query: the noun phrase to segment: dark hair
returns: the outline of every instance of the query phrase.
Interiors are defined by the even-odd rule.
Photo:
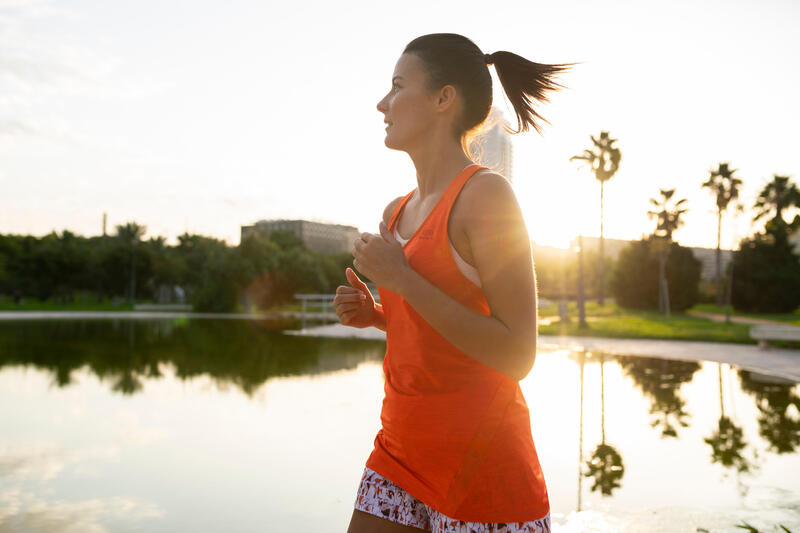
[[[489,114],[492,103],[492,80],[487,64],[493,63],[501,83],[514,108],[518,124],[517,131],[513,132],[504,124],[505,131],[513,134],[528,131],[530,125],[541,135],[541,130],[536,118],[548,122],[533,109],[531,99],[547,103],[546,92],[566,88],[552,79],[554,75],[566,70],[573,64],[543,64],[533,62],[511,52],[499,51],[486,55],[470,39],[458,34],[448,33],[435,33],[421,36],[411,41],[405,48],[403,53],[413,53],[423,61],[428,71],[428,87],[435,91],[447,84],[453,85],[463,96],[465,107],[463,115],[456,125],[458,135],[462,136],[482,124]]]

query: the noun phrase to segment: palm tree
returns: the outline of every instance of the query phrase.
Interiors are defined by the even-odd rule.
[[[679,200],[670,208],[670,201],[676,189],[660,189],[661,199],[650,198],[650,202],[661,211],[648,211],[648,216],[657,218],[657,227],[653,235],[664,238],[671,242],[673,232],[684,223],[681,217],[688,210],[682,206],[688,201],[684,198]]]
[[[665,272],[666,257],[672,240],[672,234],[683,222],[681,216],[688,210],[683,207],[687,199],[683,198],[670,206],[671,199],[676,189],[660,189],[661,199],[650,198],[650,201],[659,211],[648,211],[648,217],[657,217],[657,225],[654,235],[655,239],[653,243],[659,260],[659,311],[664,312],[668,318],[670,311],[668,287]]]
[[[733,170],[729,169],[729,163],[720,163],[717,170],[713,170],[709,171],[709,179],[701,185],[707,187],[716,198],[716,202],[718,211],[718,223],[716,257],[716,293],[717,305],[723,305],[721,262],[721,227],[722,215],[729,205],[731,201],[737,199],[739,194],[739,188],[743,182],[737,177],[733,176],[737,169]]]
[[[786,228],[787,224],[782,217],[782,212],[786,209],[793,207],[800,207],[800,191],[796,184],[789,182],[790,176],[780,176],[774,173],[773,180],[765,185],[758,195],[754,207],[756,210],[756,215],[753,220],[756,221],[768,215],[774,211],[775,215],[771,220],[775,225]],[[800,224],[800,216],[795,216],[795,219],[789,224],[789,228],[793,229]]]
[[[572,156],[569,161],[578,160],[588,163],[600,185],[600,235],[598,265],[598,278],[599,282],[598,293],[598,304],[602,306],[604,298],[604,244],[603,221],[603,185],[617,172],[621,158],[620,149],[612,145],[618,140],[610,137],[608,131],[601,131],[599,139],[590,135],[594,150],[588,148],[580,155]]]

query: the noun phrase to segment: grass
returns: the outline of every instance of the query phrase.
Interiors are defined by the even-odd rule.
[[[568,322],[564,323],[556,321],[551,324],[539,324],[539,334],[546,335],[590,336],[613,338],[639,338],[677,340],[688,340],[756,344],[749,336],[750,326],[745,324],[730,324],[720,323],[682,313],[675,313],[668,319],[659,313],[651,311],[625,310],[612,303],[607,303],[602,308],[595,302],[586,302],[587,328],[578,328],[577,305],[572,301],[568,305]],[[557,316],[557,305],[540,309],[540,318]]]
[[[732,316],[772,320],[780,322],[784,322],[788,324],[800,326],[800,309],[792,313],[745,313],[732,310]],[[689,311],[694,311],[706,313],[725,314],[725,307],[712,304],[697,304]]]

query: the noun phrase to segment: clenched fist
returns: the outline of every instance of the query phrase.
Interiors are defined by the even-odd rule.
[[[360,279],[352,269],[347,268],[345,273],[350,286],[339,285],[336,290],[336,295],[333,300],[333,304],[341,324],[358,328],[366,328],[377,324],[378,316],[374,299],[366,284]]]

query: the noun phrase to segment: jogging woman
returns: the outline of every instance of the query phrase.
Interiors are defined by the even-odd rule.
[[[533,368],[536,348],[536,289],[529,237],[514,193],[506,178],[470,160],[466,141],[488,117],[492,102],[492,81],[488,66],[493,64],[518,119],[517,134],[531,126],[540,132],[530,98],[547,102],[545,93],[559,86],[552,77],[570,66],[538,64],[506,51],[484,54],[471,40],[456,34],[430,34],[411,40],[396,63],[390,92],[376,105],[387,123],[385,146],[407,152],[416,167],[417,189],[387,204],[378,234],[363,233],[353,245],[353,268],[377,284],[381,305],[376,304],[367,287],[352,268],[345,269],[350,286],[339,286],[333,303],[342,324],[360,328],[373,326],[387,332],[387,349],[384,360],[385,392],[379,430],[361,480],[348,532],[352,533],[416,531],[517,532],[550,532],[548,492],[531,435],[530,414],[518,382]]]

